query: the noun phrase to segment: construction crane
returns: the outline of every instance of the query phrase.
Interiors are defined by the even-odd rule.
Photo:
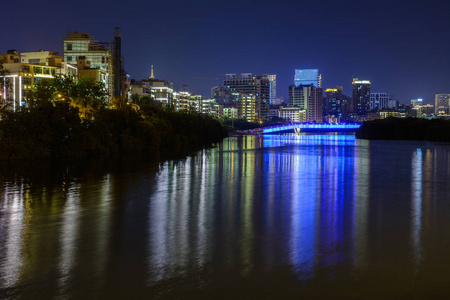
[[[212,84],[212,89],[214,86],[215,80],[219,80],[219,78],[206,78],[198,77],[194,77],[190,79],[196,79],[207,80],[211,80]]]

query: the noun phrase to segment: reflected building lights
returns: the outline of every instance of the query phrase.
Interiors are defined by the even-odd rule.
[[[241,248],[240,252],[243,265],[243,274],[245,275],[249,273],[253,267],[253,239],[254,241],[253,232],[253,222],[252,218],[253,208],[253,203],[256,199],[253,198],[254,192],[255,170],[255,163],[256,157],[254,153],[247,151],[244,155],[241,167],[240,166],[241,172],[240,176],[241,180],[241,189],[240,193],[241,205],[240,207],[241,211],[241,224],[243,225],[241,229],[242,234],[240,238],[241,242],[240,241]],[[247,139],[246,145],[246,149],[255,149],[254,139]]]
[[[7,288],[13,288],[19,281],[23,264],[22,256],[23,250],[23,238],[25,223],[25,211],[20,190],[14,187],[4,186],[4,193],[3,206],[0,211],[8,211],[8,218],[0,218],[1,223],[0,238],[0,248],[3,254],[3,258],[0,261],[0,286]]]
[[[354,210],[354,267],[360,270],[364,270],[367,262],[368,232],[368,212],[369,190],[370,158],[369,147],[363,147],[364,151],[358,151],[357,146],[354,149],[355,166],[354,181],[354,196],[353,200]],[[367,143],[367,141],[362,140],[358,140],[358,143]]]
[[[197,170],[197,174],[200,174],[199,193],[199,205],[197,217],[197,230],[198,230],[196,242],[197,242],[197,258],[198,268],[201,269],[205,263],[205,259],[207,248],[208,239],[207,230],[207,203],[208,199],[207,198],[208,194],[207,193],[208,179],[210,180],[213,178],[209,178],[208,161],[208,156],[203,151],[200,157],[201,167]]]
[[[59,259],[58,267],[60,275],[58,282],[59,290],[64,291],[69,289],[68,285],[71,279],[72,270],[76,263],[76,253],[79,228],[79,220],[80,212],[79,201],[80,185],[75,184],[70,187],[66,187],[67,191],[66,203],[62,215],[62,226],[60,235],[61,253]]]
[[[291,208],[291,220],[290,257],[291,262],[300,278],[305,279],[313,278],[314,273],[314,267],[316,255],[316,239],[317,227],[316,210],[318,209],[316,196],[317,188],[317,166],[319,158],[316,156],[300,155],[296,155],[297,161],[293,164],[290,176],[289,186],[292,191],[290,196]]]
[[[422,152],[421,148],[417,148],[417,150],[413,153],[412,162],[412,197],[413,195],[412,204],[412,211],[411,215],[412,223],[412,232],[413,252],[416,270],[418,267],[422,259],[421,230],[422,232]]]

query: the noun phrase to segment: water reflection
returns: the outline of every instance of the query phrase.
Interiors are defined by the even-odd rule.
[[[412,181],[411,179],[412,187],[412,230],[413,248],[414,258],[416,265],[419,265],[422,258],[421,231],[422,229],[422,152],[420,147],[413,153],[412,162]]]
[[[13,172],[0,172],[0,298],[124,298],[136,294],[150,298],[159,295],[182,297],[176,291],[224,290],[231,286],[247,291],[267,284],[268,288],[294,290],[302,283],[301,288],[315,285],[321,290],[336,281],[336,286],[351,286],[351,291],[358,291],[357,280],[364,281],[368,290],[384,290],[391,295],[393,285],[400,295],[409,295],[413,283],[425,291],[431,290],[426,281],[415,280],[416,276],[434,282],[450,282],[449,259],[450,241],[450,197],[450,152],[447,145],[432,143],[379,141],[371,142],[358,140],[352,135],[302,135],[246,136],[229,138],[213,149],[201,151],[185,160],[175,160],[164,163],[161,169],[138,164],[134,167],[119,167],[105,171],[104,166],[75,171],[69,167],[50,172],[35,171],[36,175],[18,175]],[[433,292],[444,290],[444,286],[433,284]]]
[[[16,285],[20,278],[20,271],[23,266],[21,256],[23,245],[23,241],[24,221],[26,209],[21,196],[21,191],[24,185],[18,182],[16,186],[12,186],[9,184],[5,184],[2,190],[1,195],[3,200],[1,204],[0,233],[0,253],[3,253],[0,257],[0,287],[12,287]]]
[[[332,269],[337,265],[350,259],[359,267],[364,261],[366,248],[369,172],[369,149],[358,150],[364,142],[358,146],[355,137],[351,135],[314,135],[292,136],[275,136],[230,138],[222,144],[218,150],[200,154],[183,162],[168,162],[158,177],[158,191],[152,196],[149,215],[150,243],[150,253],[149,268],[154,282],[175,276],[178,270],[184,270],[183,260],[195,254],[198,260],[209,262],[206,258],[222,261],[230,268],[238,268],[244,277],[254,270],[257,256],[262,256],[264,261],[270,265],[283,264],[291,265],[300,278],[311,278],[318,266]],[[202,246],[195,249],[191,248],[192,241]],[[210,213],[205,214],[205,207],[211,207]],[[204,227],[207,222],[213,227]],[[206,255],[209,248],[211,255]]]

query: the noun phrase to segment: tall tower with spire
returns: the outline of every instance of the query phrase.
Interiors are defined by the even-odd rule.
[[[151,72],[150,79],[154,79],[153,65],[151,65]]]

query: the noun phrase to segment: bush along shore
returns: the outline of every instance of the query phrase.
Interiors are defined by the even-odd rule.
[[[192,111],[177,112],[170,106],[164,107],[158,102],[146,97],[133,97],[132,103],[121,97],[112,104],[106,102],[106,94],[102,85],[88,78],[75,82],[67,77],[60,77],[41,82],[34,87],[27,100],[27,106],[15,112],[3,110],[0,123],[0,160],[26,160],[50,158],[62,158],[75,159],[122,154],[142,154],[159,152],[168,155],[187,155],[191,152],[202,149],[222,140],[227,135],[220,122],[212,117]]]
[[[434,119],[430,120],[418,118],[385,118],[387,119],[376,120],[364,122],[362,126],[356,131],[356,137],[361,139],[380,140],[418,140],[427,141],[450,142],[450,120],[440,119]]]

